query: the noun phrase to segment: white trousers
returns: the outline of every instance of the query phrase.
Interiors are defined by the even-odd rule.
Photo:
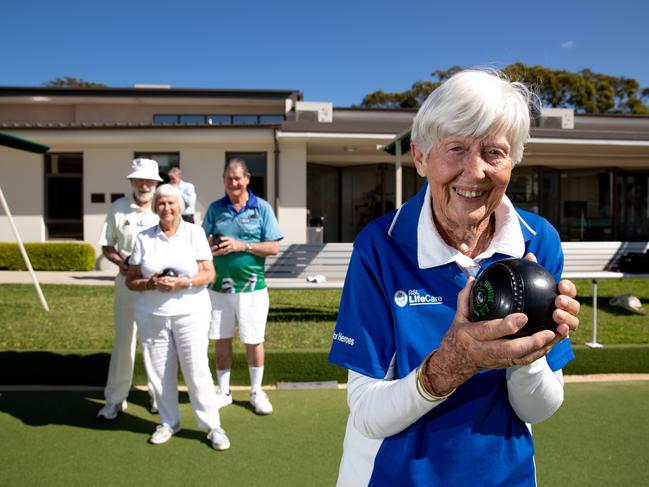
[[[137,294],[127,288],[125,282],[125,276],[120,273],[115,279],[114,314],[114,325],[115,335],[110,360],[107,383],[104,392],[105,400],[110,403],[120,403],[127,398],[131,386],[134,366],[136,343],[136,326],[134,316],[134,301]]]
[[[207,334],[210,316],[210,311],[176,316],[160,316],[142,313],[136,313],[146,370],[157,401],[161,424],[166,424],[173,427],[179,424],[180,418],[178,403],[177,369],[179,361],[199,428],[215,428],[221,425],[215,388],[208,361],[208,338]]]

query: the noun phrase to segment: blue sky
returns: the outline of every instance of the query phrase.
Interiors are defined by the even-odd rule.
[[[351,106],[372,90],[402,91],[419,79],[430,79],[430,72],[455,65],[503,67],[516,61],[575,71],[587,67],[596,72],[637,79],[643,87],[649,86],[649,2],[634,0],[549,0],[545,2],[456,0],[435,1],[329,0],[318,2],[301,1],[141,0],[57,0],[3,0],[0,21],[0,40],[4,53],[0,71],[1,86],[35,86],[57,77],[70,76],[126,88],[137,83],[163,83],[178,87],[280,89],[302,90],[307,101],[331,101],[336,106]]]

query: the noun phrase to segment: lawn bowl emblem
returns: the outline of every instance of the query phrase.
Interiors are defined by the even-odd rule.
[[[474,285],[473,292],[475,297],[471,303],[471,312],[473,317],[477,318],[478,321],[486,319],[487,314],[491,306],[495,299],[493,287],[492,283],[489,280],[485,279]]]
[[[552,318],[552,314],[555,308],[554,302],[557,295],[557,284],[552,275],[541,266],[534,262],[523,259],[506,259],[494,263],[489,266],[480,274],[473,287],[470,300],[471,321],[482,321],[503,318],[509,314],[521,312],[527,315],[528,323],[515,334],[507,337],[514,338],[530,335],[544,329],[555,330],[557,325]]]

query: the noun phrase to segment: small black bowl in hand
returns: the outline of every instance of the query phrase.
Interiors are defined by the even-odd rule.
[[[473,287],[470,300],[472,321],[482,321],[501,318],[513,313],[523,313],[527,315],[528,321],[525,326],[516,333],[505,338],[515,338],[531,335],[544,329],[555,330],[557,326],[552,317],[555,306],[555,299],[558,294],[557,283],[551,274],[544,268],[535,262],[524,259],[505,259],[489,265],[478,277]]]

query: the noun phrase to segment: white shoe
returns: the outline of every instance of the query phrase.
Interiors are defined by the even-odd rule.
[[[218,409],[220,409],[230,405],[233,403],[232,395],[231,392],[227,394],[224,394],[219,392],[218,394],[217,392],[217,405]]]
[[[208,440],[211,441],[212,447],[216,450],[221,451],[226,450],[230,448],[230,441],[227,436],[225,432],[221,427],[217,427],[210,430],[207,436]]]
[[[258,391],[258,392],[250,394],[250,403],[254,408],[256,413],[260,415],[267,415],[273,413],[273,408],[266,393],[263,391]]]
[[[179,426],[172,427],[165,424],[157,425],[156,429],[149,439],[149,442],[156,445],[166,443],[176,433],[180,430]]]
[[[100,410],[97,415],[97,419],[101,421],[107,421],[116,419],[119,413],[127,409],[127,403],[125,399],[120,403],[106,403]]]

